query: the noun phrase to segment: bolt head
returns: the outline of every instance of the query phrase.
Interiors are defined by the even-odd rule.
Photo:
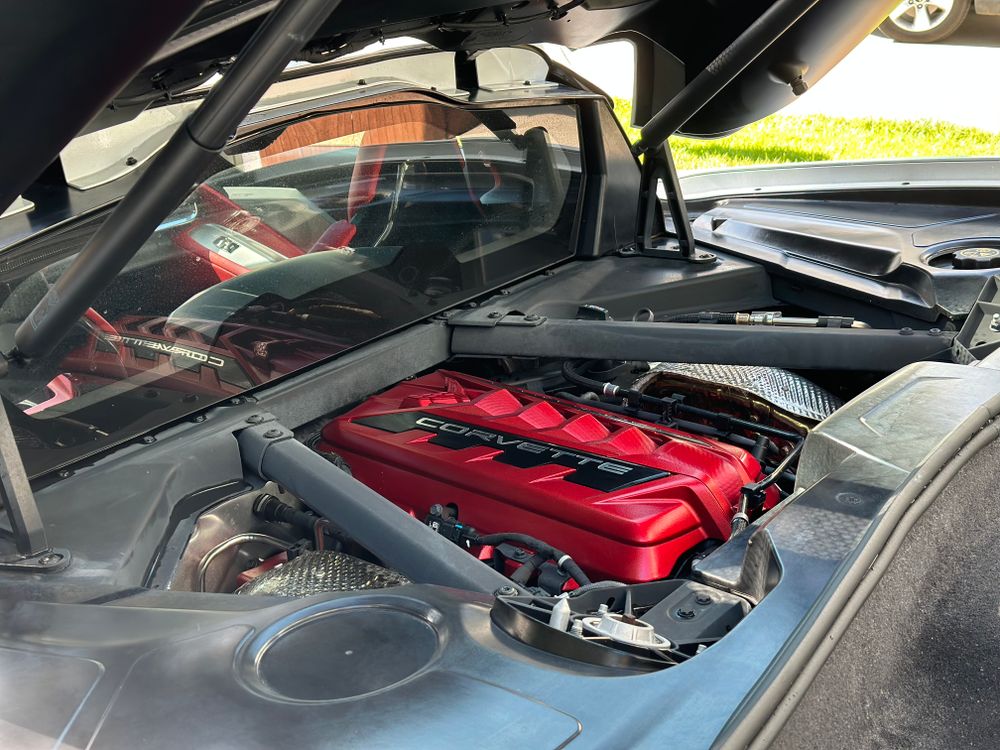
[[[695,612],[692,610],[684,608],[679,608],[676,612],[677,617],[687,620],[695,618]]]
[[[283,432],[279,429],[269,429],[264,433],[264,437],[270,439],[274,439],[282,436]]]
[[[493,311],[489,313],[488,312],[488,317],[492,319],[494,319],[502,317],[502,313],[498,311]]]
[[[249,424],[253,425],[260,424],[264,421],[263,416],[258,414],[255,414],[247,417],[245,421]]]
[[[712,603],[712,599],[709,595],[705,594],[698,594],[695,600],[697,604],[705,606]]]
[[[150,435],[146,435],[141,438],[141,442],[148,445],[156,442],[156,438]]]

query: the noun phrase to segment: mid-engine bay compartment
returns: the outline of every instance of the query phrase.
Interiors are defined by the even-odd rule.
[[[512,368],[487,361],[455,360],[443,368],[405,379],[295,434],[315,453],[510,582],[494,590],[493,624],[515,639],[558,655],[599,666],[644,671],[683,661],[725,636],[758,601],[698,579],[694,564],[736,537],[794,490],[796,459],[809,429],[840,406],[840,399],[798,374],[774,368],[611,361],[523,361]],[[166,587],[179,590],[290,597],[401,587],[411,582],[331,520],[314,511],[280,485],[270,482],[201,513]]]

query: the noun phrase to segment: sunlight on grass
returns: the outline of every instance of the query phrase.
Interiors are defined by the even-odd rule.
[[[842,118],[819,115],[800,116],[775,115],[748,126],[730,137],[712,140],[703,140],[675,137],[670,140],[678,170],[683,170],[814,161],[977,156],[1000,156],[1000,134],[934,121],[895,121],[878,119]],[[633,141],[639,132],[628,125],[631,115],[631,102],[615,98],[615,111]]]

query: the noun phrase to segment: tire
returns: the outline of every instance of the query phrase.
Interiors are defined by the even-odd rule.
[[[903,0],[881,24],[878,29],[888,37],[900,42],[925,43],[940,41],[952,35],[964,22],[972,7],[973,0]]]

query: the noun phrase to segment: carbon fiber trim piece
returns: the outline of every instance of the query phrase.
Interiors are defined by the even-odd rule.
[[[783,369],[759,366],[659,362],[651,364],[651,373],[662,372],[692,380],[738,389],[753,394],[787,413],[813,421],[820,422],[842,406],[843,402],[834,395],[803,377]]]
[[[331,592],[379,589],[408,584],[409,580],[403,575],[353,556],[331,550],[315,552],[308,552],[264,573],[239,588],[236,593],[242,595],[303,596]]]

